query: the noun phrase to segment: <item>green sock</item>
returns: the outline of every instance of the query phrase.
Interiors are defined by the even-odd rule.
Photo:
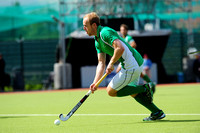
[[[141,94],[138,94],[135,98],[136,101],[145,107],[153,113],[155,113],[159,111],[160,110],[154,103],[150,103],[148,99],[144,94],[140,93]]]
[[[146,91],[146,88],[145,87],[141,85],[137,85],[131,86],[128,85],[126,86],[117,92],[117,96],[120,97],[126,96],[134,94],[141,93]]]
[[[151,82],[151,80],[148,76],[148,75],[145,74],[143,78],[147,83]]]

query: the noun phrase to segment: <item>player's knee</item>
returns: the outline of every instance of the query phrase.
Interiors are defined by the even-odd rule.
[[[112,87],[107,87],[107,92],[109,96],[113,97],[117,96],[117,91],[111,88]]]
[[[108,92],[108,95],[112,97],[114,97],[118,94],[112,92]]]

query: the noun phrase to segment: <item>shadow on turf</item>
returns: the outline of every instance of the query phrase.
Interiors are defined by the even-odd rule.
[[[163,122],[196,122],[200,121],[200,120],[155,120],[157,121],[153,121],[141,122],[144,123],[150,123]]]
[[[24,118],[28,116],[0,116],[0,119],[4,119],[17,118]]]

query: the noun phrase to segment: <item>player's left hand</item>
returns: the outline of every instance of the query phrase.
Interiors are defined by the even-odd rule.
[[[97,88],[93,82],[90,86],[90,90],[91,90],[93,94],[95,90],[96,92]]]

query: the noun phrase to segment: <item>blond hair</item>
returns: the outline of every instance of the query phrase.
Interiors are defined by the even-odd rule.
[[[82,18],[85,19],[83,18],[88,18],[89,20],[90,25],[93,25],[91,24],[96,23],[97,26],[101,25],[100,24],[100,18],[97,14],[96,12],[92,12],[87,14]]]

